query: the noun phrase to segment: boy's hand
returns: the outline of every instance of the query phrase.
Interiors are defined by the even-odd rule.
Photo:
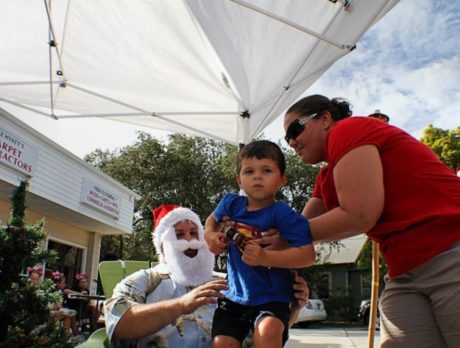
[[[264,266],[264,262],[266,257],[266,254],[263,248],[253,240],[250,240],[246,246],[245,247],[243,252],[242,259],[246,264],[253,266]]]
[[[204,236],[206,242],[208,246],[208,248],[213,254],[218,255],[226,251],[227,249],[227,240],[223,233],[221,232],[207,232]]]
[[[223,226],[233,224],[235,223],[227,217],[223,217],[223,223],[218,224],[215,220],[212,214],[206,219],[205,226],[205,231],[204,238],[207,244],[208,248],[213,254],[218,255],[227,251],[227,247],[228,241],[223,232]]]

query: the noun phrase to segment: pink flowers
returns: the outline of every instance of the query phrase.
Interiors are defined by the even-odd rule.
[[[27,267],[27,275],[29,275],[34,272],[35,272],[41,276],[42,276],[43,272],[43,268],[40,266],[35,266],[33,267]]]

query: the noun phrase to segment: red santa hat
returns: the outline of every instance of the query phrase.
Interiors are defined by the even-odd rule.
[[[161,205],[153,210],[154,230],[152,234],[154,245],[157,253],[162,257],[161,249],[161,245],[169,233],[175,233],[174,226],[181,221],[188,220],[196,224],[199,235],[199,240],[204,240],[204,229],[198,215],[191,210],[177,205]]]

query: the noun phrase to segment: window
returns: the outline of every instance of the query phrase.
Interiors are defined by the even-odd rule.
[[[68,287],[72,287],[75,275],[82,271],[83,261],[83,249],[52,240],[48,240],[48,250],[53,250],[57,253],[58,257],[57,261],[53,264],[47,266],[47,271],[59,271],[65,275]]]
[[[315,271],[309,270],[306,276],[307,281],[310,288],[310,298],[317,299],[325,299],[329,298],[331,290],[331,272],[321,271],[318,269],[313,270]]]

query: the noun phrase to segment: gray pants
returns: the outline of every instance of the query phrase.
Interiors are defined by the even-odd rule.
[[[380,302],[381,320],[381,348],[442,348],[446,347],[453,348],[460,348],[460,242],[456,242],[451,248],[427,262],[409,272],[393,278],[387,276],[385,280],[386,286]]]

